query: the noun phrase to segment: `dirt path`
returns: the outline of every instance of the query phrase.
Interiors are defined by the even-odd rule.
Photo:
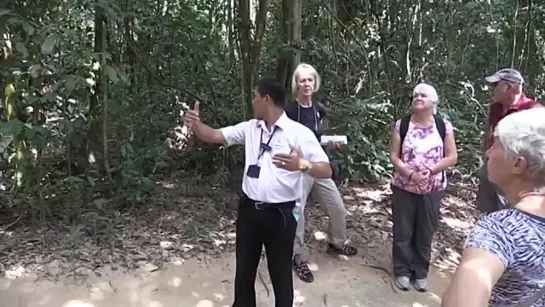
[[[167,266],[153,272],[142,270],[131,275],[113,274],[103,274],[101,278],[90,279],[83,285],[74,285],[71,279],[62,279],[58,284],[46,281],[35,282],[26,278],[0,280],[0,299],[2,306],[23,307],[112,307],[116,306],[161,307],[218,307],[229,306],[232,302],[232,292],[234,273],[234,255],[227,254],[222,257],[208,262],[191,259],[182,264]],[[316,282],[308,284],[295,280],[295,306],[363,307],[368,306],[398,307],[439,306],[441,295],[449,280],[448,276],[436,269],[430,274],[431,290],[427,293],[393,291],[389,276],[385,272],[365,266],[366,261],[361,256],[348,260],[338,260],[325,255],[313,254]],[[259,298],[258,305],[264,307],[273,306],[273,295],[267,296],[267,291],[258,279],[256,286]],[[264,262],[259,267],[270,288]]]
[[[128,209],[105,220],[99,220],[93,212],[82,212],[81,225],[73,226],[49,224],[38,229],[21,223],[0,223],[0,275],[0,299],[0,307],[185,307],[217,307],[230,306],[232,299],[234,272],[234,225],[235,213],[226,204],[235,203],[232,193],[213,186],[191,193],[184,181],[174,178],[162,183],[146,206]],[[349,186],[342,190],[347,212],[348,239],[359,248],[359,255],[349,260],[337,259],[325,255],[328,220],[317,204],[308,206],[306,236],[316,280],[310,285],[295,279],[295,306],[328,307],[355,307],[359,306],[404,307],[439,306],[440,298],[450,278],[435,268],[430,274],[431,289],[428,293],[402,292],[393,289],[389,273],[391,266],[391,226],[390,193],[388,185]],[[432,262],[443,271],[451,272],[458,262],[462,245],[477,216],[471,203],[474,196],[463,189],[449,192],[443,202],[442,215],[432,251]],[[261,263],[260,270],[264,283],[257,280],[256,285],[260,307],[273,306],[273,293],[268,295],[263,283],[271,290],[265,263]]]

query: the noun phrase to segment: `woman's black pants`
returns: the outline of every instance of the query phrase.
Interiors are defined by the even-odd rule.
[[[402,276],[419,279],[427,278],[430,263],[432,239],[437,229],[440,213],[440,208],[441,200],[444,194],[443,191],[435,193],[422,195],[409,192],[392,185],[393,197],[392,211],[393,213],[393,255],[394,273],[396,277]]]

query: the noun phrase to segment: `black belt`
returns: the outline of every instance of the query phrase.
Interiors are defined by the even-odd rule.
[[[291,201],[278,203],[270,203],[266,202],[256,201],[248,197],[247,195],[243,194],[241,198],[241,199],[245,204],[249,204],[253,205],[256,210],[260,211],[271,210],[275,210],[279,211],[282,215],[284,224],[284,228],[286,225],[286,218],[283,211],[281,207],[287,207],[291,209],[295,206],[295,201]]]
[[[295,201],[282,202],[278,203],[272,203],[266,202],[256,201],[250,198],[246,195],[242,195],[242,200],[247,203],[253,204],[256,210],[266,210],[275,209],[279,207],[288,206],[293,206],[295,203]]]

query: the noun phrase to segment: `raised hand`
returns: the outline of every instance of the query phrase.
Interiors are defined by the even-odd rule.
[[[194,108],[192,109],[187,110],[184,117],[184,122],[186,126],[190,129],[192,129],[195,123],[200,122],[199,109],[199,103],[198,101],[194,103]]]

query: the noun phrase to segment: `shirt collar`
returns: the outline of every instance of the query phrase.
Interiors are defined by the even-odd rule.
[[[521,96],[517,102],[517,103],[510,107],[510,109],[519,110],[526,106],[528,104],[534,103],[534,101],[523,94],[521,94]]]
[[[286,130],[289,120],[289,119],[284,111],[281,116],[278,119],[271,127],[271,129],[274,129],[274,127],[277,127],[283,130]],[[266,122],[263,120],[259,120],[257,123],[257,125],[261,128],[266,131],[268,131],[266,127]]]
[[[505,109],[505,112],[513,111],[517,111],[521,109],[527,105],[529,103],[533,103],[533,100],[525,96],[523,92],[520,97],[515,104],[511,105],[508,109]],[[498,103],[493,105],[495,106],[494,107],[499,110],[504,110],[502,105]]]

